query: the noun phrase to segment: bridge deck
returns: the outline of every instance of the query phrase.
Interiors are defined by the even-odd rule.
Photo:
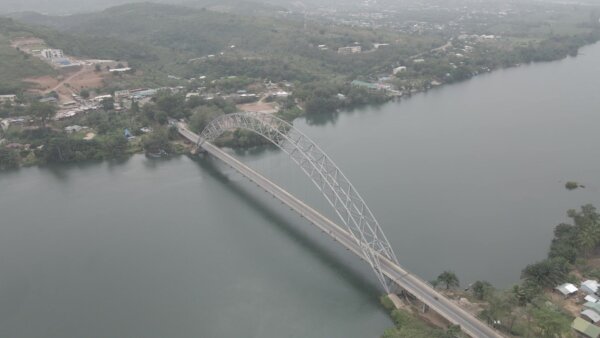
[[[473,337],[480,338],[503,338],[499,333],[483,323],[438,292],[429,284],[381,255],[383,273],[401,288],[411,294],[452,323],[460,326],[463,331]],[[347,231],[289,193],[279,186],[209,142],[205,142],[200,146],[208,153],[224,162],[252,181],[305,218],[311,223],[361,258],[364,259],[362,252],[358,244]],[[179,133],[193,143],[198,144],[199,136],[185,128],[183,124],[178,124]]]

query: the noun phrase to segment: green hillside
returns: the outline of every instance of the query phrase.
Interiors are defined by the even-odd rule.
[[[188,63],[189,59],[199,58],[224,52],[226,67],[232,66],[232,62],[237,64],[234,69],[264,68],[273,67],[295,75],[299,78],[340,76],[353,78],[357,76],[366,75],[379,71],[382,67],[389,71],[393,65],[412,55],[428,50],[444,43],[442,37],[430,36],[416,37],[383,31],[376,31],[368,29],[310,23],[305,31],[302,21],[284,21],[269,17],[243,16],[201,9],[145,3],[121,6],[108,9],[102,12],[64,17],[45,17],[37,15],[22,15],[19,19],[34,23],[42,23],[62,32],[99,41],[109,39],[125,41],[140,47],[126,46],[130,50],[153,50],[163,61],[151,67],[167,67],[163,70],[182,76],[191,74],[208,72],[216,66],[212,61],[210,68],[200,62]],[[94,50],[75,45],[73,41],[54,39],[52,43],[74,54],[106,54],[106,47],[88,43]],[[357,43],[367,50],[371,49],[374,43],[390,43],[389,47],[358,55],[347,56],[336,54],[337,48]],[[126,55],[106,55],[115,58],[127,58],[134,62],[141,59],[130,53]],[[317,45],[327,45],[328,51],[318,50]],[[161,57],[159,49],[170,52]],[[250,75],[238,70],[236,75]]]
[[[25,26],[17,23],[10,19],[0,18],[0,94],[9,94],[18,92],[28,85],[22,81],[23,78],[53,74],[54,70],[47,64],[38,59],[21,52],[11,47],[10,42],[11,38],[19,36],[28,36],[32,35],[31,30]]]

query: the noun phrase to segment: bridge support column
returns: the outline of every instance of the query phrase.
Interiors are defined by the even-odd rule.
[[[387,296],[391,301],[396,309],[400,309],[402,306],[402,302],[398,296],[394,293],[389,293]]]

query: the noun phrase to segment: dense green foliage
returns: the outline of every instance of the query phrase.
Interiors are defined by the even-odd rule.
[[[32,103],[28,109],[29,115],[38,118],[39,121],[42,128],[46,128],[46,121],[56,114],[57,108],[53,104],[47,103],[42,103],[37,101]]]
[[[567,183],[566,181],[565,188],[568,190],[574,190],[580,187],[580,185],[576,182],[572,181],[568,181]]]
[[[454,272],[450,271],[444,271],[444,272],[440,274],[437,278],[435,282],[435,284],[440,285],[440,284],[444,286],[446,290],[450,290],[449,289],[458,287],[460,284],[459,280],[457,276]]]
[[[71,138],[63,135],[58,135],[49,139],[45,142],[43,150],[37,152],[36,156],[46,163],[50,163],[59,162],[63,163],[94,159],[106,159],[123,157],[126,153],[127,149],[127,141],[123,135],[115,133],[106,136],[101,140],[93,140],[89,141]]]
[[[546,288],[550,288],[564,282],[570,270],[570,268],[567,260],[561,257],[547,259],[537,263],[528,265],[522,272],[522,278]]]
[[[556,227],[549,255],[551,258],[560,257],[574,264],[578,257],[586,256],[596,249],[600,244],[600,216],[594,206],[590,205],[583,205],[579,211],[570,209],[567,213],[568,217],[572,219],[573,224],[561,224]]]
[[[171,74],[186,78],[196,77],[200,74],[215,78],[233,75],[243,77],[304,82],[335,77],[348,78],[380,72],[390,72],[392,66],[405,58],[443,44],[443,38],[436,36],[415,36],[339,25],[313,24],[305,30],[301,21],[290,20],[284,21],[269,17],[249,17],[182,7],[145,3],[127,5],[113,8],[97,13],[60,17],[49,17],[33,14],[20,16],[20,19],[31,24],[44,24],[63,33],[57,34],[50,30],[40,31],[40,35],[50,44],[74,55],[98,58],[127,59],[136,69],[143,69],[146,83],[169,83],[166,75]],[[371,49],[374,43],[394,42],[388,47],[352,56],[337,54],[337,48],[359,42],[366,49]],[[322,44],[328,45],[329,50],[323,51],[316,47]]]
[[[294,92],[294,97],[300,99],[305,105],[305,111],[307,115],[330,113],[342,108],[348,108],[373,103],[380,103],[385,102],[390,99],[383,93],[369,90],[338,81],[319,81],[307,83],[299,86]]]
[[[561,337],[570,331],[571,316],[549,301],[544,290],[551,290],[558,285],[565,282],[575,282],[578,278],[569,273],[578,267],[585,267],[584,259],[600,247],[600,215],[592,205],[583,205],[580,210],[569,210],[567,214],[574,224],[559,224],[554,231],[554,236],[547,259],[527,266],[522,272],[522,281],[511,289],[503,292],[494,291],[488,283],[482,282],[477,282],[472,285],[471,289],[475,299],[486,302],[486,308],[480,313],[481,318],[497,328],[514,336],[557,337]],[[595,278],[600,277],[596,270],[583,271],[584,276]]]
[[[17,151],[1,146],[0,147],[0,170],[13,169],[18,167],[20,163],[19,155]]]
[[[470,288],[474,297],[478,300],[483,300],[487,298],[494,290],[493,286],[488,282],[486,281],[476,281],[476,282],[472,284]]]
[[[169,129],[162,127],[154,130],[150,133],[143,136],[142,141],[143,147],[146,152],[154,154],[168,153],[172,151],[171,145],[169,141]]]
[[[548,259],[528,266],[522,271],[522,277],[526,280],[542,287],[553,287],[566,280],[573,264],[575,264],[578,258],[585,257],[598,248],[600,244],[600,215],[592,205],[583,205],[580,211],[574,210],[569,210],[567,214],[573,220],[573,224],[559,224],[554,231],[554,235],[548,256]]]

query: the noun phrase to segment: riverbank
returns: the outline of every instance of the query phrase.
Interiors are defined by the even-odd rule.
[[[19,338],[34,336],[87,336],[91,329],[105,336],[117,336],[127,329],[133,336],[183,338],[191,335],[224,338],[243,336],[363,338],[376,336],[394,324],[377,300],[381,293],[369,268],[317,231],[228,168],[209,159],[196,161],[184,156],[159,161],[135,155],[120,163],[104,161],[90,165],[49,165],[0,174],[0,202],[4,216],[0,232],[0,273],[10,294],[0,306],[0,310],[10,314],[18,306],[20,311],[0,327],[1,335]],[[428,281],[443,271],[453,269],[465,286],[479,280],[487,280],[501,290],[516,283],[525,264],[545,259],[555,224],[567,220],[563,211],[589,203],[600,205],[598,112],[600,80],[596,75],[600,46],[584,47],[580,56],[553,63],[542,63],[493,72],[462,83],[412,96],[410,100],[340,113],[320,120],[297,119],[294,124],[322,147],[350,178],[376,216],[403,265]],[[323,206],[322,198],[285,154],[275,151],[237,152],[236,157],[262,172],[311,205]],[[587,188],[568,191],[564,183],[573,180]],[[38,324],[25,333],[22,328],[31,322]],[[96,304],[99,311],[90,311],[89,302]]]
[[[446,289],[443,294],[463,305],[484,321],[509,337],[549,336],[556,337],[570,337],[577,333],[574,328],[583,333],[581,325],[575,325],[571,329],[571,323],[579,317],[585,318],[584,309],[596,309],[591,305],[595,298],[593,287],[600,275],[598,262],[600,258],[599,251],[600,240],[596,233],[600,233],[600,215],[592,205],[584,205],[578,210],[570,210],[566,213],[572,221],[556,226],[547,259],[526,266],[521,273],[521,281],[508,289],[495,289],[493,285],[486,281],[477,281],[471,284],[463,291],[458,290],[458,278],[456,284]],[[415,334],[407,334],[406,330],[414,329],[404,318],[419,318],[430,325],[438,327],[442,329],[429,337],[447,337],[445,330],[453,330],[446,322],[433,322],[418,311],[419,304],[406,304],[395,311],[385,297],[381,303],[390,311],[396,327],[386,331],[382,337],[391,338],[411,337]],[[425,335],[426,327],[422,326],[417,329]],[[570,289],[563,289],[566,284]]]

